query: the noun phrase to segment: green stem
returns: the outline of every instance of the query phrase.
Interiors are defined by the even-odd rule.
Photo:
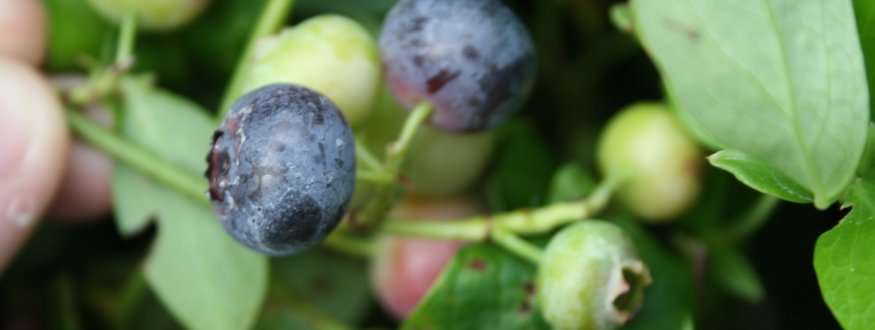
[[[241,86],[243,77],[247,69],[249,60],[253,56],[257,43],[262,37],[275,33],[284,23],[286,18],[294,4],[294,0],[269,0],[262,11],[261,15],[256,26],[252,31],[246,46],[238,61],[237,65],[222,100],[218,114],[219,120],[223,117],[238,96],[239,90]]]
[[[135,14],[128,14],[122,22],[119,39],[116,50],[116,55],[115,59],[116,65],[126,65],[131,63],[133,59],[133,50],[135,42],[137,22]]]
[[[356,173],[356,180],[375,183],[380,184],[385,184],[393,182],[393,178],[388,176],[383,172],[378,172],[366,170],[358,170]]]
[[[130,14],[124,17],[120,29],[118,42],[116,48],[115,57],[115,61],[111,66],[105,67],[100,67],[93,71],[87,83],[71,90],[67,96],[70,103],[77,106],[85,106],[95,101],[104,99],[104,97],[114,91],[118,86],[118,82],[120,78],[132,65],[134,60],[133,55],[137,29],[137,23],[135,14]]]
[[[373,241],[369,239],[354,237],[339,230],[336,230],[328,235],[323,243],[327,247],[340,252],[369,259],[374,253],[375,249],[375,245]]]
[[[369,149],[364,145],[356,137],[355,142],[355,150],[357,159],[361,161],[365,167],[371,170],[378,171],[383,171],[383,166],[375,156],[371,153]]]
[[[475,241],[486,241],[496,228],[500,228],[514,234],[541,234],[566,224],[591,217],[600,211],[606,206],[611,194],[622,181],[620,177],[613,177],[606,180],[600,184],[588,198],[570,202],[558,202],[534,209],[523,209],[486,216],[477,216],[451,220],[426,220],[390,219],[382,225],[381,230],[386,233],[397,235],[456,240]]]
[[[206,197],[207,185],[206,181],[198,176],[182,170],[178,167],[166,161],[161,157],[151,152],[129,142],[96,124],[84,115],[74,110],[67,110],[67,120],[71,128],[80,138],[111,156],[144,173],[170,187],[200,202],[207,204],[210,203]]]
[[[397,187],[396,179],[399,175],[404,159],[412,141],[417,131],[431,115],[433,111],[433,107],[428,101],[423,101],[415,107],[408,117],[397,140],[393,142],[388,150],[383,168],[384,175],[392,178],[391,182],[378,185],[374,196],[365,207],[364,211],[358,216],[357,221],[354,225],[359,228],[368,228],[377,225],[382,221],[394,200],[393,195]]]
[[[506,229],[498,226],[497,226],[492,229],[491,237],[494,242],[511,252],[538,265],[544,252],[540,248],[528,242]]]
[[[475,241],[485,241],[489,236],[489,217],[476,216],[474,217],[464,218],[452,220],[424,220],[402,219],[389,219],[383,223],[380,229],[382,232],[395,235],[445,239],[450,240]]]

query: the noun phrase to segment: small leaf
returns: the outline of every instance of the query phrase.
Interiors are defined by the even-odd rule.
[[[120,163],[116,163],[113,176],[113,195],[118,226],[122,233],[130,235],[141,229],[151,220],[158,221],[158,236],[144,265],[147,282],[171,313],[186,327],[196,329],[238,329],[251,327],[265,295],[267,280],[267,259],[248,250],[227,235],[205,202],[193,200],[151,180]],[[206,169],[204,160],[214,123],[197,105],[180,97],[155,89],[145,79],[128,79],[121,82],[125,98],[125,116],[120,120],[121,133],[130,141],[146,148],[196,175]]]
[[[815,206],[824,208],[836,201],[851,182],[863,150],[869,116],[869,102],[864,65],[850,1],[765,0],[761,1],[714,0],[679,1],[633,0],[631,4],[637,33],[663,75],[666,86],[681,118],[698,137],[723,149],[741,151],[773,167],[812,192]]]
[[[729,292],[740,298],[752,303],[760,302],[764,296],[764,290],[760,279],[753,266],[743,254],[735,247],[724,245],[711,245],[711,258],[709,258],[710,270],[712,275],[719,284]]]
[[[533,264],[513,256],[499,248],[488,244],[480,244],[466,247],[459,251],[432,287],[428,294],[411,314],[403,325],[401,329],[547,329],[548,327],[542,317],[537,305],[534,288],[536,268]]]
[[[758,160],[742,152],[731,150],[722,150],[708,157],[712,165],[731,173],[740,181],[752,188],[760,192],[780,198],[791,202],[802,203],[810,203],[812,199],[811,193],[801,185],[783,173],[767,163]]]
[[[580,165],[576,163],[566,163],[554,172],[548,191],[547,198],[548,202],[556,202],[573,200],[585,197],[592,193],[597,184],[592,174]]]
[[[850,213],[835,227],[820,236],[817,241],[814,253],[814,263],[822,293],[827,304],[843,327],[850,330],[875,328],[875,314],[872,310],[875,306],[875,177],[870,176],[854,181],[845,204],[853,207]]]

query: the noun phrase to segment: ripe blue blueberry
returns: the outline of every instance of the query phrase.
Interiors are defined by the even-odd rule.
[[[533,83],[536,67],[535,50],[528,32],[511,10],[497,0],[400,0],[386,17],[380,36],[381,57],[388,82],[396,98],[409,110],[419,101],[429,100],[436,109],[430,120],[431,124],[446,131],[465,132],[478,131],[495,127],[520,108],[530,92]]]
[[[210,183],[209,192],[213,208],[227,231],[240,242],[253,249],[269,255],[285,255],[298,252],[320,243],[337,224],[348,207],[353,192],[355,180],[355,160],[353,135],[348,123],[336,106],[324,96],[301,86],[286,84],[273,84],[251,91],[239,99],[232,107],[214,135],[213,146],[208,156],[209,167],[206,173]]]

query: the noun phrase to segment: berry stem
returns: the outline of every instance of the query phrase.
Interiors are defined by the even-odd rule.
[[[360,228],[370,228],[381,223],[394,200],[394,194],[398,186],[397,180],[406,154],[417,131],[425,122],[429,118],[433,111],[433,107],[429,101],[423,101],[416,106],[407,118],[398,139],[388,146],[386,158],[382,167],[384,176],[391,178],[389,182],[377,185],[377,189],[373,197],[365,207],[363,211],[356,219],[355,227]]]
[[[366,182],[381,184],[387,184],[392,183],[393,179],[392,177],[385,175],[385,173],[381,171],[359,170],[356,173],[356,180]]]
[[[379,161],[361,141],[357,137],[355,140],[355,150],[357,159],[362,162],[365,167],[371,170],[378,171],[383,171],[383,165]]]
[[[209,201],[206,197],[207,185],[206,181],[199,177],[181,169],[177,166],[168,162],[161,157],[151,152],[131,143],[103,128],[76,110],[66,110],[66,116],[70,127],[80,138],[116,159],[121,161],[183,194],[201,203],[209,205]]]
[[[66,97],[70,104],[81,106],[87,105],[97,100],[101,100],[117,88],[119,79],[134,63],[133,51],[135,46],[137,22],[135,14],[128,14],[123,20],[120,27],[118,43],[117,43],[114,63],[107,67],[99,66],[92,72],[87,83],[69,91]]]
[[[230,82],[226,90],[217,112],[219,121],[225,115],[237,97],[242,83],[242,78],[248,66],[248,62],[255,50],[258,40],[263,37],[274,33],[283,25],[294,4],[294,0],[268,0],[261,13],[256,26],[252,31],[243,52],[239,58]]]
[[[506,231],[512,234],[528,235],[545,233],[555,228],[572,222],[589,218],[603,209],[607,204],[611,195],[622,181],[624,177],[617,176],[608,178],[599,184],[589,197],[571,202],[557,202],[533,209],[522,209],[485,216],[479,216],[463,218],[452,220],[425,220],[389,219],[382,225],[381,230],[386,233],[397,235],[441,239],[472,241],[486,241],[496,229]]]
[[[539,264],[543,254],[543,250],[518,236],[506,229],[498,226],[492,228],[491,237],[493,242],[511,252],[537,265]]]
[[[336,231],[326,237],[326,238],[323,244],[328,247],[336,251],[365,258],[370,258],[374,253],[376,247],[373,240],[364,238],[359,238],[352,235]]]
[[[132,14],[128,14],[123,20],[121,26],[120,33],[115,55],[115,61],[117,65],[121,63],[133,63],[133,54],[135,42],[137,22],[136,19],[136,15]]]

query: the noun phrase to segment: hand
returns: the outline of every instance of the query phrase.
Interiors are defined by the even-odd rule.
[[[109,180],[111,163],[104,155],[78,142],[72,142],[64,120],[62,104],[54,88],[32,65],[41,62],[45,48],[45,16],[39,0],[9,0],[0,2],[0,35],[13,37],[0,39],[0,275],[48,209],[52,218],[65,219],[95,218],[109,210]]]

